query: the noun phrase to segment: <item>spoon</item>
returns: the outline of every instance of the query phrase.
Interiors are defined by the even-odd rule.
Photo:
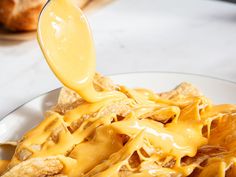
[[[74,0],[50,0],[45,6],[40,14],[37,33],[38,37],[38,41],[45,58],[51,69],[60,81],[67,87],[75,91],[88,102],[96,102],[111,97],[121,96],[121,92],[97,92],[93,86],[93,80],[96,69],[95,49],[90,29],[86,17],[78,7]]]

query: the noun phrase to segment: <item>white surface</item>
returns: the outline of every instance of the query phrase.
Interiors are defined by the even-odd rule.
[[[236,103],[236,97],[235,92],[236,88],[236,84],[220,80],[194,75],[190,75],[170,73],[133,73],[131,74],[124,74],[113,76],[112,75],[112,79],[117,83],[129,86],[130,87],[140,87],[149,88],[154,90],[158,92],[166,91],[174,87],[183,80],[190,82],[198,86],[205,95],[212,99],[214,103]],[[59,89],[57,89],[41,96],[29,102],[10,114],[4,119],[0,123],[0,143],[3,142],[15,140],[19,140],[26,131],[30,129],[34,126],[38,124],[43,118],[43,113],[56,103],[57,97],[58,97]],[[0,148],[0,159],[6,157],[6,152]],[[222,90],[226,91],[223,94]]]
[[[104,74],[110,74],[126,72],[143,71],[169,71],[186,72],[202,74],[218,77],[229,80],[236,81],[236,26],[235,19],[236,5],[212,0],[140,0],[117,0],[116,2],[88,16],[93,32],[97,51],[98,65],[97,69]],[[20,105],[38,95],[60,86],[60,84],[50,71],[42,56],[36,41],[37,40],[20,43],[11,43],[4,41],[0,41],[0,118]]]

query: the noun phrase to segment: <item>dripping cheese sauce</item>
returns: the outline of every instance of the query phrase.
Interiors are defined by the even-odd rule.
[[[99,91],[94,88],[95,64],[95,52],[91,35],[86,19],[80,10],[73,4],[72,0],[51,0],[41,14],[38,31],[39,35],[39,42],[48,63],[54,73],[64,85],[78,93],[84,101],[74,108],[63,113],[53,112],[42,121],[38,126],[26,133],[18,145],[14,155],[10,161],[0,161],[0,168],[2,172],[13,169],[24,161],[34,158],[57,156],[63,165],[63,169],[59,173],[71,177],[87,177],[91,176],[102,177],[117,177],[121,176],[138,177],[167,176],[188,176],[196,172],[196,176],[216,176],[223,177],[230,168],[235,169],[236,139],[232,134],[236,126],[235,115],[236,105],[212,105],[210,101],[203,96],[195,95],[181,95],[176,99],[163,98],[150,90],[142,89],[131,89],[121,86],[117,89]],[[219,147],[224,148],[224,153],[205,160],[203,167],[198,161],[194,161],[202,147]],[[129,107],[129,111],[121,115],[110,109],[106,115],[103,111],[111,105],[120,103]],[[231,175],[235,174],[235,170]]]
[[[75,0],[51,0],[42,12],[40,18],[38,28],[38,39],[46,60],[54,73],[64,85],[80,94],[83,98],[89,102],[94,102],[111,97],[121,97],[122,95],[118,92],[97,92],[93,87],[92,83],[93,77],[95,73],[95,51],[91,33],[87,22],[85,17],[80,9],[72,2]]]

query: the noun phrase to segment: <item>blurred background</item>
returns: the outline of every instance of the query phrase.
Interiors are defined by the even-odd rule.
[[[179,72],[199,74],[223,79],[236,82],[236,5],[234,0],[223,1],[209,0],[99,0],[78,0],[78,5],[83,9],[87,16],[93,33],[97,56],[97,70],[103,74],[107,75],[130,72],[158,71]],[[20,2],[25,2],[23,10],[17,14],[13,14],[13,9],[18,7],[14,0],[0,0],[0,113],[0,118],[4,117],[9,112],[25,102],[41,94],[62,86],[52,73],[44,60],[37,43],[35,30],[37,25],[37,21],[38,15],[46,0],[36,0],[19,1]]]
[[[234,3],[236,3],[236,0],[222,0],[224,1]]]

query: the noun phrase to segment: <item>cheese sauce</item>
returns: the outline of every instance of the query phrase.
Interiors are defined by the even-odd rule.
[[[6,170],[8,165],[10,162],[10,160],[0,160],[0,175]]]

